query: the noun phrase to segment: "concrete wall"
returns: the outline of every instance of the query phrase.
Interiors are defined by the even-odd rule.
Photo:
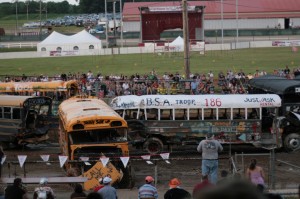
[[[143,47],[134,47],[112,48],[108,48],[96,50],[79,50],[78,54],[76,55],[67,55],[70,56],[77,56],[106,55],[129,54],[152,53],[157,53],[164,52],[164,46],[159,46],[155,47],[152,45],[147,45]],[[272,46],[272,41],[253,41],[249,42],[245,42],[217,44],[206,44],[205,47],[205,51],[218,50],[228,50],[248,48],[273,47]],[[34,58],[49,57],[53,57],[55,56],[50,56],[50,52],[35,52],[31,51],[33,52],[18,52],[0,53],[0,59],[4,59],[25,58]],[[193,51],[198,51],[194,49]]]

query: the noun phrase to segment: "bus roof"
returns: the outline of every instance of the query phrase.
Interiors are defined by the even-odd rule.
[[[32,92],[36,90],[43,91],[66,91],[68,87],[73,86],[71,85],[78,87],[77,85],[77,81],[75,80],[70,80],[68,81],[60,81],[40,82],[5,82],[0,83],[0,92],[18,92],[27,91]]]
[[[19,107],[24,106],[24,103],[29,99],[34,99],[34,98],[38,99],[42,98],[47,100],[42,103],[51,103],[52,99],[48,97],[44,97],[26,96],[8,95],[0,95],[0,106],[8,106]],[[29,102],[32,103],[32,102],[33,101]]]
[[[23,104],[28,98],[32,98],[32,96],[22,96],[6,95],[0,95],[0,106],[23,106]]]
[[[281,99],[278,95],[274,94],[229,94],[227,95],[151,95],[135,96],[131,95],[125,96],[120,96],[113,99],[111,103],[111,107],[115,110],[124,109],[153,108],[165,109],[202,108],[249,108],[272,107],[281,107]]]
[[[63,101],[59,107],[59,114],[63,122],[66,129],[69,129],[73,127],[73,125],[78,124],[82,122],[86,124],[91,124],[87,122],[91,122],[93,121],[98,124],[98,120],[117,121],[121,121],[123,126],[127,126],[127,122],[108,105],[103,101],[99,99],[90,97],[88,98],[78,98],[74,97],[67,100]],[[103,127],[106,125],[100,125],[99,123],[98,128],[101,126]],[[97,125],[94,125],[94,128],[97,128]],[[106,126],[110,125],[108,122]]]

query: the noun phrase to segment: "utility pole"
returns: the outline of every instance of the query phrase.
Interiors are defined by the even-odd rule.
[[[184,46],[184,64],[185,74],[185,78],[188,79],[190,78],[190,65],[189,48],[189,36],[188,19],[187,1],[188,0],[182,0],[182,10],[183,24],[183,28]]]
[[[18,0],[15,1],[16,5],[16,33],[14,34],[18,35]]]
[[[27,11],[27,23],[29,19],[28,16],[28,12],[29,0],[26,0],[25,3]]]
[[[39,34],[41,39],[42,33],[42,0],[40,0],[40,6],[39,4],[40,9],[39,7],[40,21],[40,27]]]

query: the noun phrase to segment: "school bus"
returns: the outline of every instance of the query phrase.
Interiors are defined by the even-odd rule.
[[[44,141],[49,138],[47,134],[50,126],[48,121],[51,116],[52,99],[48,97],[22,96],[0,95],[0,140],[1,144],[4,148],[8,147],[10,143],[17,145],[23,145],[31,143],[39,143]]]
[[[83,97],[77,96],[63,101],[59,107],[58,113],[59,115],[59,141],[62,152],[64,155],[68,156],[70,161],[79,161],[83,158],[88,158],[90,165],[67,162],[65,165],[66,170],[72,175],[79,176],[88,177],[88,181],[84,183],[85,190],[90,190],[99,185],[99,179],[109,175],[113,180],[113,184],[119,187],[132,186],[131,171],[131,167],[129,163],[125,169],[119,157],[128,157],[129,153],[127,137],[127,131],[128,127],[126,121],[115,112],[111,107],[101,100],[93,97]],[[101,164],[100,157],[109,157],[110,161],[105,167]]]
[[[53,115],[57,115],[57,110],[60,103],[64,100],[71,97],[79,94],[78,84],[76,80],[62,81],[58,80],[60,81],[38,82],[0,82],[0,93],[11,95],[37,96],[47,96],[52,98],[53,100],[53,108],[52,106]]]
[[[252,144],[256,146],[268,146],[272,145],[281,146],[280,135],[275,135],[269,131],[273,124],[273,120],[277,114],[278,110],[281,105],[281,100],[279,96],[274,94],[254,95],[242,94],[214,95],[166,95],[118,96],[111,101],[111,107],[123,117],[127,121],[129,128],[128,136],[130,140],[136,147],[141,148],[150,153],[158,153],[164,150],[164,146],[168,146],[197,145],[201,140],[205,138],[207,133],[213,133],[220,142],[226,144]]]

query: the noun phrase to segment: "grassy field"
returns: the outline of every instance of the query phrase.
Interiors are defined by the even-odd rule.
[[[178,72],[184,75],[184,60],[182,54],[130,54],[128,55],[122,55],[106,56],[102,55],[70,57],[54,57],[46,58],[24,59],[4,59],[0,61],[0,74],[3,75],[9,74],[14,75],[19,75],[25,73],[26,75],[43,74],[51,75],[72,72],[86,72],[90,70],[95,74],[100,73],[107,75],[114,74],[120,74],[129,75],[137,73],[142,74],[148,73],[154,69],[159,74],[166,72],[173,73]],[[216,74],[221,71],[225,72],[229,70],[236,72],[242,70],[247,73],[253,73],[257,70],[265,70],[268,74],[272,73],[274,69],[284,69],[287,64],[291,69],[300,67],[300,59],[299,52],[295,53],[291,52],[291,48],[285,47],[279,47],[275,48],[267,48],[247,49],[227,51],[207,51],[205,55],[201,55],[198,53],[192,53],[190,60],[191,73],[206,73],[211,70]]]

